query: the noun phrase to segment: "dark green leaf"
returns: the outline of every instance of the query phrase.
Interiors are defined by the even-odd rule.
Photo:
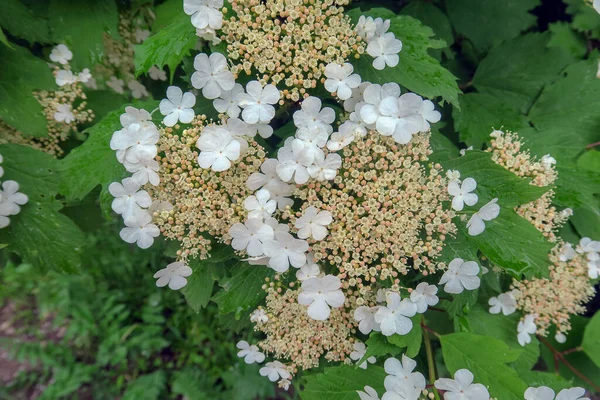
[[[167,377],[165,371],[160,370],[153,373],[140,376],[132,382],[130,382],[122,398],[124,400],[134,400],[142,398],[150,400],[155,400],[160,399],[166,388],[166,381]]]
[[[583,350],[596,365],[596,366],[600,367],[600,312],[596,312],[596,313],[588,323],[585,328],[583,337],[582,346]]]
[[[37,14],[18,0],[2,0],[2,11],[0,14],[0,26],[8,31],[11,35],[25,39],[30,42],[35,42],[46,43],[50,42],[48,22],[45,18]]]
[[[223,291],[218,292],[212,299],[219,305],[220,313],[240,312],[257,306],[266,295],[262,288],[266,278],[274,276],[274,271],[264,266],[253,265],[249,265],[245,263],[240,263],[233,267],[234,273],[232,277],[220,281],[219,284],[223,287]]]
[[[566,380],[560,376],[554,373],[547,372],[533,371],[519,371],[519,374],[522,380],[530,387],[547,386],[551,388],[557,393],[563,389],[570,388],[573,386],[572,382]]]
[[[388,341],[388,338],[378,332],[372,332],[369,337],[365,344],[367,348],[366,352],[362,359],[355,363],[360,366],[364,361],[370,357],[378,357],[390,355],[394,356],[402,351],[399,347],[406,347],[404,346],[397,346]]]
[[[410,319],[413,321],[413,327],[409,333],[405,335],[401,335],[395,334],[388,337],[388,341],[396,346],[401,347],[406,347],[405,354],[409,357],[414,358],[419,352],[421,346],[422,338],[422,329],[420,323],[421,319],[421,315],[418,314]]]
[[[358,398],[357,391],[364,391],[364,386],[370,386],[376,390],[381,396],[384,392],[383,382],[386,376],[384,369],[378,366],[371,365],[365,370],[356,368],[352,366],[342,366],[330,368],[326,368],[322,373],[316,373],[306,377],[306,384],[300,395],[303,400],[355,400]]]
[[[198,312],[207,305],[212,295],[214,284],[219,273],[214,269],[223,268],[223,264],[207,262],[207,260],[190,260],[189,265],[193,271],[192,275],[187,279],[188,283],[181,291],[190,307],[196,312]]]
[[[549,25],[549,29],[552,33],[552,38],[548,43],[548,47],[557,47],[568,53],[575,58],[583,58],[587,52],[586,40],[579,34],[572,30],[568,23],[564,22],[557,22]]]

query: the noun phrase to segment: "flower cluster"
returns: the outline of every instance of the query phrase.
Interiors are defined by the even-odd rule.
[[[53,73],[58,89],[54,90],[44,90],[38,91],[33,94],[41,106],[47,122],[46,128],[49,136],[43,137],[27,137],[0,120],[0,143],[16,143],[30,146],[59,157],[63,152],[60,143],[65,141],[71,133],[77,132],[77,125],[92,121],[94,117],[93,111],[87,108],[86,95],[83,90],[82,84],[89,83],[92,77],[87,67],[77,74],[71,69],[70,64],[73,54],[66,45],[60,44],[51,51],[49,58],[52,62]]]
[[[6,227],[10,224],[10,220],[9,216],[13,216],[20,213],[20,206],[25,205],[28,201],[27,195],[19,192],[19,184],[12,180],[7,180],[1,183],[0,196],[0,229]],[[0,165],[0,178],[4,175],[4,169]],[[0,154],[0,164],[3,162],[3,158]]]
[[[366,52],[374,59],[372,64],[375,69],[382,70],[387,66],[394,67],[399,64],[399,58],[398,54],[402,48],[402,42],[396,38],[392,32],[388,32],[390,25],[390,21],[380,18],[376,18],[361,16],[355,28],[358,35],[367,43]]]

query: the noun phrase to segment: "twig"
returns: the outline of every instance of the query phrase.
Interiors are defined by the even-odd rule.
[[[597,142],[590,144],[586,146],[587,149],[595,147],[600,145],[600,141],[598,142]]]
[[[428,368],[429,374],[429,379],[432,385],[436,381],[435,365],[432,348],[429,335],[430,329],[424,324],[425,320],[422,315],[421,321],[421,325],[424,329],[423,330],[423,335],[427,357]],[[432,386],[434,395],[436,400],[440,400],[440,396],[436,388]]]

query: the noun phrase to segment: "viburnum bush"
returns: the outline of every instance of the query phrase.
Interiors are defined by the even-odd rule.
[[[220,344],[239,351],[240,362],[262,364],[258,373],[281,389],[304,399],[584,400],[600,390],[600,316],[595,288],[600,276],[600,74],[599,70],[600,8],[599,1],[479,0],[413,1],[376,3],[324,0],[169,0],[165,1],[55,0],[34,3],[6,0],[0,18],[0,152],[1,156],[0,239],[4,260],[17,259],[41,270],[85,275],[83,225],[89,230],[93,212],[122,221],[121,245],[139,253],[160,242],[171,261],[155,272],[157,290],[179,290],[195,312],[212,303],[243,332],[239,341]]]

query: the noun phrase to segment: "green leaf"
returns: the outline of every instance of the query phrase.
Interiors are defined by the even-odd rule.
[[[0,146],[0,152],[3,156],[4,160],[2,165],[5,172],[3,178],[17,181],[20,187],[20,191],[29,197],[29,202],[21,207],[21,211],[18,215],[10,217],[11,221],[9,227],[0,231],[0,243],[8,243],[8,249],[20,255],[24,261],[32,264],[43,271],[50,269],[60,270],[70,273],[74,272],[81,266],[80,253],[84,243],[83,233],[68,217],[58,212],[63,206],[55,200],[58,189],[58,184],[60,177],[58,173],[58,161],[50,155],[26,146],[7,144]]]
[[[255,307],[264,299],[265,294],[262,288],[266,278],[270,278],[274,275],[274,271],[263,266],[250,265],[241,262],[233,267],[234,275],[219,282],[223,289],[212,298],[219,306],[220,313],[241,312]]]
[[[142,398],[150,400],[155,400],[160,399],[166,388],[166,381],[167,377],[165,372],[163,370],[159,370],[153,373],[140,376],[132,382],[129,383],[125,392],[122,398],[124,400],[134,400]]]
[[[549,34],[531,33],[502,43],[491,50],[487,56],[479,65],[473,79],[473,84],[480,93],[486,93],[496,97],[524,113],[527,112],[544,86],[558,77],[563,68],[573,60],[559,48],[548,48],[547,44],[550,39]]]
[[[42,111],[42,107],[34,97],[32,92],[37,89],[49,89],[56,88],[51,70],[43,60],[33,56],[27,49],[17,46],[13,49],[0,45],[0,58],[3,64],[0,70],[0,118],[26,136],[48,136],[46,127],[47,121]]]
[[[2,5],[2,11],[0,14],[0,26],[8,31],[11,35],[25,39],[31,43],[35,42],[46,43],[50,42],[49,37],[49,32],[48,21],[43,17],[35,14],[33,11],[18,0],[3,0]]]
[[[84,68],[91,68],[100,61],[104,53],[104,33],[118,35],[118,23],[119,17],[116,3],[112,1],[80,0],[76,1],[66,0],[51,0],[48,10],[48,16],[52,40],[57,43],[64,43],[68,45],[73,54],[71,65],[78,71]]]
[[[557,22],[549,25],[549,29],[552,33],[552,37],[548,43],[548,47],[556,47],[561,49],[569,54],[573,57],[579,59],[583,58],[587,52],[587,45],[585,39],[579,34],[572,30],[568,23],[564,22]]]
[[[448,314],[452,317],[462,316],[470,313],[472,307],[476,304],[478,295],[478,290],[466,290],[461,293],[453,295],[449,305],[446,308]],[[477,258],[470,258],[465,260],[477,260]],[[460,324],[464,323],[461,319]]]
[[[591,31],[590,36],[597,39],[600,38],[600,15],[590,5],[590,4],[582,0],[564,0],[564,2],[568,4],[567,13],[571,14],[573,18],[571,25],[576,31],[584,32]]]
[[[383,368],[375,365],[371,365],[365,370],[345,365],[340,367],[325,368],[323,372],[310,375],[306,377],[306,384],[299,394],[303,400],[355,400],[358,398],[357,391],[364,391],[364,386],[372,386],[381,396],[385,390],[383,384],[386,374]]]
[[[600,213],[597,206],[594,209],[590,206],[575,209],[573,215],[569,220],[575,227],[580,236],[585,237],[596,238],[600,238]]]
[[[475,382],[483,384],[488,387],[491,397],[506,400],[522,400],[523,394],[527,388],[526,384],[520,379],[518,373],[506,364],[513,362],[519,358],[521,351],[512,349],[500,340],[489,337],[467,333],[456,333],[449,335],[443,335],[441,339],[443,357],[447,367],[453,373],[460,369],[465,368],[471,371],[475,377]]]
[[[502,99],[492,95],[483,93],[469,93],[460,97],[460,110],[454,107],[452,116],[455,122],[455,130],[459,132],[459,136],[461,141],[478,148],[490,141],[490,133],[495,129],[501,129],[513,131],[518,131],[520,128],[528,126],[528,122],[525,116],[516,110],[509,104],[505,103]]]
[[[231,389],[223,397],[233,400],[262,399],[273,398],[275,386],[270,381],[259,374],[260,365],[250,365],[240,362],[233,368],[225,372],[222,377],[224,381]],[[210,400],[215,399],[214,395]]]
[[[188,304],[197,314],[202,308],[206,307],[212,295],[214,283],[217,279],[218,273],[215,269],[224,267],[221,263],[216,263],[206,262],[210,260],[203,260],[193,259],[195,260],[190,260],[189,265],[193,272],[191,276],[187,279],[188,283],[181,291],[185,298]]]
[[[519,375],[524,382],[530,387],[548,386],[556,392],[558,393],[560,390],[569,388],[573,386],[572,382],[566,380],[562,377],[554,373],[537,371],[519,371]]]
[[[364,356],[355,365],[360,365],[367,359],[371,357],[379,357],[389,355],[394,356],[402,351],[399,347],[406,347],[404,346],[397,346],[393,343],[389,342],[387,337],[378,332],[372,332],[366,342],[367,349]]]
[[[515,38],[523,31],[536,24],[536,17],[528,12],[540,4],[540,0],[506,0],[501,2],[474,0],[452,0],[445,3],[449,19],[457,33],[469,39],[478,51],[483,51],[504,40]]]
[[[203,376],[200,370],[185,369],[187,370],[178,371],[173,374],[172,382],[170,388],[173,393],[181,395],[185,398],[191,400],[208,400],[212,398],[209,394],[205,393],[202,387],[199,383],[203,380],[207,380],[209,378],[205,375]]]
[[[583,337],[582,346],[583,350],[596,365],[596,366],[600,367],[600,312],[596,312],[596,313],[588,323],[585,328]]]
[[[372,65],[373,58],[366,54],[362,55],[359,59],[354,61],[356,72],[360,74],[364,81],[381,84],[389,82],[396,82],[405,87],[409,90],[427,98],[441,97],[446,101],[458,107],[458,96],[460,92],[456,82],[457,78],[447,70],[436,60],[428,54],[428,49],[441,49],[447,46],[443,40],[431,39],[435,35],[432,29],[423,25],[420,21],[408,16],[400,15],[392,18],[390,29],[403,44],[402,50],[399,54],[400,58],[399,64],[393,68],[387,67],[381,71],[375,70]],[[364,14],[373,16],[372,9]]]
[[[400,14],[410,16],[422,22],[424,25],[429,27],[434,30],[436,37],[445,41],[449,47],[454,41],[454,36],[450,22],[447,16],[438,7],[431,3],[427,2],[411,2],[401,9]]]
[[[14,46],[9,42],[4,33],[1,28],[0,30],[0,42],[6,46],[11,49],[14,49]]]
[[[409,333],[405,335],[401,335],[395,334],[388,337],[388,341],[396,346],[401,347],[401,348],[406,347],[405,354],[409,357],[414,358],[419,352],[421,346],[422,338],[422,329],[420,323],[421,319],[421,315],[418,314],[410,319],[413,321],[413,327]]]
[[[150,68],[155,65],[162,69],[166,64],[169,68],[171,81],[172,81],[176,68],[194,47],[197,42],[197,37],[195,34],[195,29],[191,23],[189,17],[184,13],[181,7],[178,13],[172,13],[165,8],[172,17],[170,23],[140,44],[135,46],[135,54],[134,59],[136,76],[147,73]]]
[[[597,172],[600,171],[600,151],[594,150],[590,150],[585,152],[579,157],[577,161],[577,165],[582,168],[589,170],[593,172]]]

